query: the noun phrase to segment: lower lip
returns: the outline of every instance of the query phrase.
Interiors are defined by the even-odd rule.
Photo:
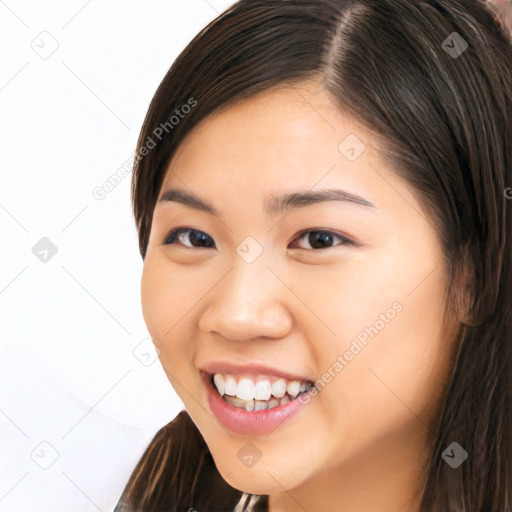
[[[295,399],[285,404],[269,409],[257,411],[249,411],[233,406],[222,399],[219,393],[212,387],[209,375],[201,371],[202,379],[206,386],[208,403],[214,415],[221,423],[225,427],[231,431],[238,434],[254,436],[270,433],[274,430],[282,423],[289,419],[305,405],[299,399]]]

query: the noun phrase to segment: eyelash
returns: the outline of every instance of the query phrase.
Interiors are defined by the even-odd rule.
[[[356,242],[341,234],[330,230],[313,229],[309,229],[300,232],[293,240],[301,239],[309,233],[314,232],[322,234],[327,234],[342,241],[337,245],[346,245],[357,246]],[[214,240],[209,235],[199,230],[191,228],[178,228],[169,233],[164,240],[163,245],[173,245],[181,233],[190,231],[206,235],[209,239]],[[203,247],[191,247],[181,244],[188,249],[200,249]],[[313,248],[311,249],[303,249],[310,251],[316,251],[323,250]],[[335,246],[324,248],[323,249],[331,249],[337,246]],[[208,249],[211,247],[206,247],[204,248]]]

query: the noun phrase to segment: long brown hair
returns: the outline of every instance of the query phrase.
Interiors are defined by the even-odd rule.
[[[447,290],[451,314],[462,311],[463,323],[449,380],[439,404],[439,417],[429,444],[430,458],[424,470],[425,485],[419,512],[505,512],[512,508],[511,371],[512,305],[512,217],[511,40],[499,16],[481,0],[240,0],[207,25],[178,56],[154,95],[140,134],[132,179],[132,206],[138,232],[141,257],[145,258],[154,207],[169,161],[188,133],[205,117],[272,87],[319,77],[341,110],[376,134],[384,160],[407,182],[427,210],[437,231],[451,272]],[[249,498],[222,481],[206,444],[185,410],[176,419],[158,432],[133,472],[121,499],[129,511],[232,511],[241,499]],[[442,452],[455,440],[469,453],[469,459],[455,471],[442,459]],[[255,500],[260,511],[268,509],[268,496]]]

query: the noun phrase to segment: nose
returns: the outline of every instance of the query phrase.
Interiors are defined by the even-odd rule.
[[[250,264],[240,260],[212,290],[208,295],[208,304],[200,318],[199,327],[203,332],[216,332],[225,339],[236,341],[246,341],[256,338],[280,338],[286,336],[293,324],[293,319],[287,302],[293,295],[276,275],[262,262],[257,261]]]

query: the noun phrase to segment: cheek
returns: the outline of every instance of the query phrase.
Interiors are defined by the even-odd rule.
[[[169,308],[168,300],[173,296],[166,277],[167,273],[162,271],[154,262],[147,258],[144,264],[141,281],[141,304],[143,317],[149,332],[154,340],[162,341],[166,329],[164,323],[167,316],[166,312]]]
[[[425,433],[437,412],[435,408],[449,371],[453,344],[443,331],[444,295],[445,278],[440,266],[434,271],[437,254],[424,252],[424,259],[405,257],[406,251],[400,251],[401,256],[387,259],[383,253],[377,259],[353,261],[349,272],[334,273],[325,281],[329,283],[328,291],[308,293],[309,304],[336,334],[326,332],[325,337],[319,337],[315,354],[317,358],[323,397],[318,403],[335,430],[334,423],[351,438],[352,443],[345,443],[342,451],[365,443],[378,436],[400,432],[407,426]]]
[[[424,431],[434,418],[435,412],[434,408],[449,370],[451,347],[443,332],[441,323],[443,310],[441,282],[435,283],[435,277],[430,285],[425,285],[409,296],[398,297],[402,309],[388,316],[388,322],[378,321],[380,313],[385,311],[378,308],[371,315],[367,316],[362,329],[352,329],[332,358],[333,362],[337,354],[346,355],[344,364],[340,365],[333,384],[326,384],[327,407],[331,410],[341,410],[344,421],[354,424],[346,430],[358,438],[379,436],[402,430],[407,425]]]
[[[143,316],[149,331],[157,338],[162,339],[172,337],[173,333],[181,327],[181,321],[191,309],[201,296],[200,289],[194,281],[194,275],[178,268],[167,260],[165,256],[154,251],[145,260],[141,280],[141,303]]]
[[[187,321],[186,313],[190,308],[183,303],[183,288],[180,288],[168,265],[160,264],[153,258],[146,261],[143,269],[141,281],[141,300],[143,316],[147,328],[153,342],[159,351],[159,360],[168,380],[179,397],[185,403],[188,397],[184,384],[191,382],[190,368],[193,357],[190,339],[191,326]]]
[[[188,284],[180,282],[178,273],[172,271],[168,263],[159,261],[154,256],[145,262],[141,280],[141,304],[144,321],[153,341],[161,351],[161,363],[171,364],[169,356],[183,353],[179,345],[181,339],[184,345],[187,339],[185,329],[190,327],[187,323],[187,312],[191,307],[186,305],[189,293],[184,293]]]

